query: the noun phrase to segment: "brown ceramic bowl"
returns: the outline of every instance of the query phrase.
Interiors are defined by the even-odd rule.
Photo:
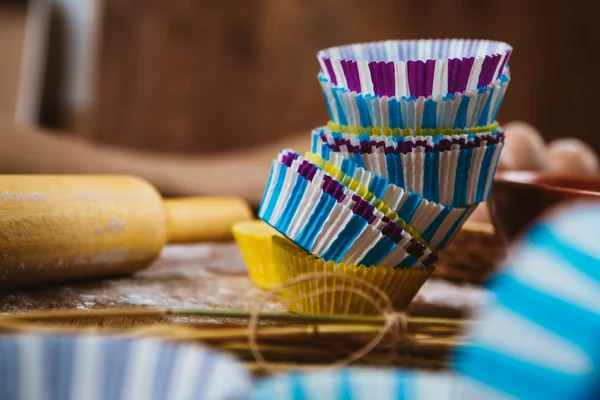
[[[497,231],[505,243],[509,244],[542,215],[551,208],[562,203],[600,201],[600,177],[580,176],[570,176],[528,172],[498,172],[495,179],[492,194],[489,200],[490,212]]]

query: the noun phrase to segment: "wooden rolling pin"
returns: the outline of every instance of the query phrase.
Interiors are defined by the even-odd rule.
[[[0,175],[0,286],[36,284],[66,280],[126,274],[146,267],[158,257],[165,243],[222,240],[231,238],[230,227],[235,221],[252,218],[252,212],[245,200],[234,197],[198,197],[164,200],[153,186],[141,179],[129,176],[89,175]]]

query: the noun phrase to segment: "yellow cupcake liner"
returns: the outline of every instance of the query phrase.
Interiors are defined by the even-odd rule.
[[[303,314],[366,315],[382,313],[379,309],[372,305],[369,300],[355,292],[357,290],[370,296],[378,302],[382,296],[374,290],[373,286],[384,292],[397,312],[406,309],[424,283],[434,271],[434,267],[416,267],[404,269],[395,269],[373,266],[368,267],[351,265],[341,263],[327,262],[320,258],[310,255],[289,241],[274,237],[273,242],[273,249],[276,261],[283,284],[282,294],[286,307],[291,311]],[[288,285],[284,283],[304,275],[324,275]],[[324,288],[337,288],[334,291],[323,293]]]
[[[262,289],[267,290],[279,285],[282,282],[273,251],[272,237],[278,237],[283,240],[283,236],[269,225],[260,220],[253,220],[251,221],[242,221],[233,225],[232,232],[236,242],[240,249],[250,277],[255,285]]]
[[[369,135],[402,136],[428,136],[449,135],[472,134],[491,132],[499,128],[499,124],[497,121],[489,125],[464,129],[456,128],[406,128],[402,129],[377,126],[375,127],[350,126],[338,124],[330,120],[327,125],[331,131],[338,132],[356,134],[361,134],[368,133]]]

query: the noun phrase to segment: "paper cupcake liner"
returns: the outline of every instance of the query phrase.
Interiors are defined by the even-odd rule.
[[[489,135],[472,142],[452,144],[452,141],[432,143],[424,142],[402,142],[395,148],[385,146],[385,142],[372,143],[365,141],[356,146],[350,142],[333,138],[329,139],[318,132],[313,132],[313,152],[328,161],[336,154],[353,161],[359,166],[387,180],[391,183],[431,201],[454,207],[461,207],[479,203],[489,197],[494,175],[503,145],[503,133]],[[487,139],[492,139],[488,145]],[[316,133],[319,137],[315,138]]]
[[[299,399],[322,400],[473,400],[493,399],[498,400],[506,400],[481,389],[467,390],[468,382],[461,380],[460,376],[446,372],[429,372],[387,368],[364,367],[358,368],[333,369],[282,375],[265,379],[257,383],[253,390],[250,400],[295,400]]]
[[[362,296],[352,292],[350,288],[362,291],[371,296],[377,301],[381,300],[379,294],[372,290],[369,285],[375,286],[386,294],[396,310],[403,310],[407,307],[427,279],[434,271],[434,267],[394,268],[389,268],[382,266],[360,266],[343,263],[336,263],[308,254],[293,244],[274,237],[273,241],[275,257],[281,271],[281,275],[285,282],[304,275],[323,275],[323,277],[308,280],[290,285],[283,289],[282,294],[286,306],[290,311],[306,314],[362,315],[382,313]],[[318,294],[325,288],[331,288],[331,292]],[[328,274],[336,276],[324,276]]]
[[[343,159],[342,167],[351,172],[352,176],[348,175],[334,164],[326,161],[317,155],[310,153],[304,158],[295,153],[292,154],[297,162],[294,171],[299,172],[308,165],[313,165],[322,170],[315,173],[334,179],[349,189],[344,195],[349,196],[356,194],[372,205],[386,217],[404,229],[412,236],[435,250],[445,247],[456,230],[458,230],[474,210],[476,206],[461,208],[454,208],[436,204],[388,183],[387,181],[361,168],[356,168],[352,161]],[[383,195],[391,203],[387,203],[382,200]],[[408,222],[409,218],[417,225],[415,226]]]
[[[464,207],[482,202],[489,197],[500,154],[503,146],[503,134],[497,134],[498,143],[488,145],[487,141],[472,142],[474,147],[469,147],[458,144],[439,146],[437,151],[433,150],[434,146],[418,146],[406,153],[386,152],[385,144],[380,146],[365,142],[366,146],[353,147],[352,143],[332,141],[331,145],[322,140],[328,137],[321,135],[321,130],[315,130],[313,134],[312,152],[326,160],[336,163],[339,167],[342,161],[339,157],[354,161],[358,166],[387,180],[392,184],[434,202],[453,207]],[[413,143],[404,142],[400,149],[413,147]],[[441,150],[449,146],[450,150]]]
[[[420,264],[431,265],[437,258],[425,245],[407,231],[352,191],[330,177],[292,151],[284,150],[273,163],[268,183],[259,210],[259,217],[305,250],[328,261],[341,262],[349,264],[380,265],[388,267],[409,267]]]
[[[353,162],[340,156],[334,157],[335,161],[330,162],[313,153],[308,153],[305,158],[326,172],[347,187],[357,193],[363,198],[393,220],[400,219],[416,230],[432,249],[437,250],[443,249],[449,244],[454,235],[461,227],[478,205],[466,207],[452,207],[430,201],[420,196],[407,191],[372,173],[358,166]]]
[[[239,247],[250,277],[255,285],[262,289],[268,290],[282,283],[275,262],[272,245],[272,237],[282,235],[263,221],[257,220],[252,221],[245,221],[239,222],[233,225],[232,230],[235,240]]]
[[[494,122],[508,86],[509,77],[504,75],[497,82],[471,92],[452,94],[436,97],[378,97],[350,92],[345,89],[334,87],[326,77],[320,75],[319,79],[323,90],[331,120],[335,123],[344,126],[380,127],[393,129],[442,128],[464,128],[489,125]]]
[[[206,399],[225,400],[246,399],[252,384],[246,371],[229,355],[216,353],[197,346],[173,344],[153,339],[129,339],[88,335],[82,336],[58,336],[25,334],[0,338],[0,398],[14,400],[51,399],[72,400],[95,399],[127,400],[138,399],[152,399],[161,400],[182,399],[197,400]]]
[[[342,183],[324,171],[299,154],[289,149],[284,149],[280,155],[279,161],[286,163],[294,171],[306,177],[312,181],[316,180],[335,181],[338,185]],[[390,219],[408,234],[420,242],[425,244],[424,240],[416,230],[396,215],[385,214],[391,210],[383,205],[381,209],[376,207],[373,211],[376,217],[386,220]],[[366,188],[359,188],[359,191],[355,191],[342,185],[341,190],[341,196],[348,197],[357,196],[364,201],[363,196],[370,194]],[[380,225],[382,233],[391,237],[393,236],[391,232],[386,233],[383,229],[384,225]]]
[[[289,149],[285,149],[280,154],[278,160],[284,163],[296,172],[306,177],[312,181],[318,180],[333,181],[343,185],[343,183],[323,169],[314,164],[310,161],[299,154]],[[391,215],[391,210],[382,203],[381,208],[375,207],[380,213],[376,214],[382,218],[386,217],[393,220],[398,226],[406,231],[411,236],[423,243],[425,242],[418,232],[404,220],[396,215]],[[344,185],[340,193],[341,196],[350,197],[357,195],[364,200],[365,196],[369,196],[370,194],[367,188],[359,187],[355,190]]]
[[[502,75],[512,52],[512,47],[506,43],[483,40],[442,39],[444,40],[433,40],[388,41],[356,44],[326,49],[317,54],[322,73],[334,85],[354,92],[379,96],[400,97],[407,96],[422,97],[435,96],[468,91],[487,86]]]
[[[328,129],[334,132],[338,132],[350,134],[364,134],[374,136],[385,136],[400,140],[404,137],[413,138],[429,137],[434,138],[445,136],[458,136],[460,137],[474,135],[486,135],[499,128],[499,123],[495,122],[490,125],[464,128],[406,128],[402,129],[377,126],[367,127],[355,125],[340,125],[330,120],[327,125]]]
[[[328,126],[313,131],[313,141],[319,139],[337,152],[342,147],[347,151],[354,153],[371,153],[382,152],[386,154],[404,154],[418,150],[429,152],[436,151],[445,151],[455,149],[465,149],[496,144],[504,140],[504,130],[498,127],[493,130],[474,133],[466,133],[450,135],[424,136],[392,136],[349,133],[330,129]],[[314,138],[317,133],[319,138]]]

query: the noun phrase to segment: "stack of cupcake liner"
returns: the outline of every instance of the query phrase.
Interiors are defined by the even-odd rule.
[[[290,149],[282,151],[273,164],[258,216],[287,238],[273,241],[274,258],[284,282],[305,274],[324,275],[320,282],[296,283],[283,292],[288,308],[297,312],[359,314],[377,312],[351,294],[323,294],[307,300],[307,294],[327,283],[327,273],[364,279],[363,289],[379,288],[400,308],[405,308],[432,271],[437,251],[447,246],[477,205],[489,196],[505,133],[495,120],[510,80],[508,60],[513,49],[505,43],[481,40],[422,40],[418,41],[392,41],[351,45],[327,49],[318,53],[321,70],[319,77],[331,118],[327,125],[313,130],[311,152],[304,157]]]

